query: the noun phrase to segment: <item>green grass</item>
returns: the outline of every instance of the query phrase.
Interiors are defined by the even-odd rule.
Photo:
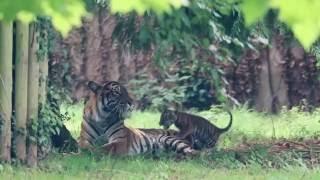
[[[254,149],[250,153],[240,154],[242,159],[245,159],[246,164],[240,161],[237,153],[233,151],[226,151],[225,148],[231,148],[245,142],[261,142],[272,141],[272,137],[277,139],[286,138],[292,139],[307,138],[318,138],[320,127],[320,111],[316,111],[312,114],[300,112],[296,109],[285,111],[276,116],[265,115],[242,108],[232,110],[234,117],[234,122],[231,130],[223,135],[222,135],[218,145],[218,150],[209,156],[202,156],[198,158],[190,160],[185,160],[177,162],[173,160],[172,155],[163,155],[160,160],[154,160],[149,157],[143,156],[119,158],[83,153],[79,155],[70,155],[53,154],[47,159],[39,163],[39,168],[35,169],[28,169],[23,167],[7,166],[0,166],[0,179],[67,179],[160,179],[217,179],[221,180],[228,179],[266,179],[270,180],[287,179],[320,179],[320,171],[319,166],[313,166],[313,168],[307,168],[307,164],[301,159],[297,158],[292,158],[292,154],[287,154],[283,156],[269,157],[263,147]],[[158,112],[133,112],[131,118],[125,121],[129,126],[143,128],[160,128],[158,124],[160,115]],[[76,139],[78,137],[82,115],[83,105],[78,105],[69,107],[63,106],[64,112],[68,112],[72,117],[66,124],[66,125]],[[227,114],[215,108],[211,110],[197,113],[207,118],[213,123],[220,127],[226,126],[229,118]],[[276,167],[269,164],[276,164]]]
[[[233,118],[233,124],[231,130],[221,136],[218,145],[219,148],[226,147],[233,147],[244,141],[249,142],[261,142],[285,138],[291,139],[310,138],[317,138],[320,134],[320,109],[313,112],[312,114],[307,112],[299,112],[297,108],[294,108],[288,111],[283,110],[279,115],[268,115],[249,110],[245,108],[241,108],[232,110]],[[129,126],[138,128],[162,128],[159,126],[160,112],[141,112],[137,111],[132,113],[131,117],[125,123]],[[78,137],[80,132],[80,125],[82,118],[83,105],[76,105],[69,107],[64,107],[64,112],[69,112],[72,116],[71,120],[65,123],[67,127],[72,133],[74,137]],[[229,115],[218,108],[212,108],[212,110],[200,112],[193,112],[206,118],[219,127],[225,127],[229,121]]]
[[[272,180],[285,179],[291,180],[300,179],[312,179],[316,180],[320,178],[320,173],[319,169],[309,169],[304,167],[294,166],[285,167],[280,169],[264,168],[256,164],[252,164],[245,167],[235,167],[233,168],[217,167],[203,163],[203,160],[187,160],[178,162],[165,158],[157,161],[150,159],[145,159],[141,157],[121,158],[99,157],[87,154],[80,155],[54,155],[45,161],[42,161],[37,169],[30,169],[19,167],[4,166],[0,175],[1,179],[41,180],[62,179],[78,179],[120,179],[134,180],[145,179],[179,179],[183,180],[204,179],[217,179],[221,180],[228,179],[268,179]]]
[[[24,180],[28,179],[32,180],[39,179],[47,179],[45,180],[55,179],[120,179],[136,180],[141,179],[194,179],[247,179],[293,179],[313,179],[315,180],[320,178],[319,170],[314,170],[299,168],[282,169],[278,170],[274,169],[263,169],[260,167],[251,167],[240,169],[229,169],[221,168],[213,169],[194,162],[183,162],[163,161],[157,162],[150,160],[145,160],[137,158],[131,159],[114,159],[104,158],[98,161],[89,156],[71,157],[65,157],[57,156],[43,164],[39,169],[32,169],[4,167],[4,174],[1,179],[19,179]]]

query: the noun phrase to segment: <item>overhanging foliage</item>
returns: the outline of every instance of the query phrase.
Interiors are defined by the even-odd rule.
[[[320,5],[320,1],[300,0],[302,1],[282,0],[243,0],[242,9],[246,20],[246,24],[250,25],[256,22],[264,16],[269,9],[275,9],[279,11],[279,19],[290,27],[296,37],[306,49],[309,49],[314,42],[319,38],[320,32],[320,18],[319,13]]]
[[[84,2],[81,0],[0,0],[0,20],[11,21],[15,19],[18,19],[25,23],[29,23],[31,21],[36,20],[36,16],[46,16],[51,17],[52,23],[55,28],[62,33],[63,36],[66,36],[68,32],[72,29],[75,25],[76,27],[81,25],[81,17],[89,14],[86,11]]]

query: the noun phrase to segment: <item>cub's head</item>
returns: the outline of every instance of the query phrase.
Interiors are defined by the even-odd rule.
[[[99,84],[95,82],[91,81],[89,81],[87,85],[89,89],[93,92],[97,102],[96,101],[97,108],[101,110],[107,114],[118,115],[121,119],[125,118],[128,112],[132,111],[133,107],[133,101],[129,95],[125,87],[120,84],[120,83],[113,81],[108,81],[102,84]]]
[[[177,116],[175,111],[166,109],[166,110],[163,111],[161,115],[159,125],[164,127],[164,129],[168,129],[177,119]]]

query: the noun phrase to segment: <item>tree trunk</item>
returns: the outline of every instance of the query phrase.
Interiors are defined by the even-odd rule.
[[[31,24],[33,25],[30,25],[29,34],[29,50],[28,63],[29,67],[28,76],[28,101],[27,105],[28,105],[27,111],[28,111],[27,115],[28,119],[28,140],[27,145],[28,143],[27,156],[27,164],[32,167],[35,167],[37,164],[37,130],[38,110],[38,106],[39,84],[39,65],[37,56],[38,44],[37,39],[38,35],[38,31],[36,29],[35,24]]]
[[[265,53],[262,60],[260,76],[259,75],[260,83],[258,89],[257,97],[255,102],[256,108],[259,111],[274,113],[280,111],[283,106],[289,106],[288,93],[288,86],[283,76],[284,69],[283,64],[285,62],[282,53],[281,45],[282,45],[281,41],[280,36],[275,36],[272,40],[272,47],[262,52]]]
[[[259,76],[259,85],[257,88],[257,96],[255,100],[255,104],[256,110],[264,112],[272,112],[272,96],[273,96],[270,83],[272,76],[270,73],[269,61],[270,63],[268,52],[269,54],[269,48],[267,49],[263,49],[262,54],[263,55],[262,58],[261,70]]]
[[[14,99],[15,101],[15,105],[14,110],[15,108],[16,128],[17,133],[16,137],[16,151],[18,160],[25,163],[26,157],[26,133],[27,111],[27,99],[28,95],[27,91],[28,85],[28,56],[29,34],[29,26],[20,22],[16,22],[16,39],[15,74],[15,95]]]
[[[289,107],[288,89],[288,85],[285,80],[284,75],[285,69],[284,65],[285,61],[284,55],[283,44],[281,37],[282,36],[276,35],[272,40],[272,47],[269,51],[270,72],[272,77],[272,81],[270,82],[271,84],[273,97],[272,98],[273,102],[272,103],[273,108],[273,112],[278,112],[284,107]]]
[[[9,162],[11,161],[10,149],[11,147],[11,125],[12,103],[12,64],[13,39],[12,22],[2,22],[1,20],[0,25],[0,115],[3,117],[0,117],[0,161]]]

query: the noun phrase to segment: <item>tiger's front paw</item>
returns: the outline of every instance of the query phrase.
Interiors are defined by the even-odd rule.
[[[200,156],[200,151],[193,149],[189,148],[191,149],[187,149],[184,151],[184,155],[187,157],[193,158],[196,157]]]
[[[185,153],[182,154],[180,153],[175,156],[174,160],[177,162],[184,160],[192,159],[199,156],[200,154],[200,152],[192,149],[188,150],[183,152]]]

